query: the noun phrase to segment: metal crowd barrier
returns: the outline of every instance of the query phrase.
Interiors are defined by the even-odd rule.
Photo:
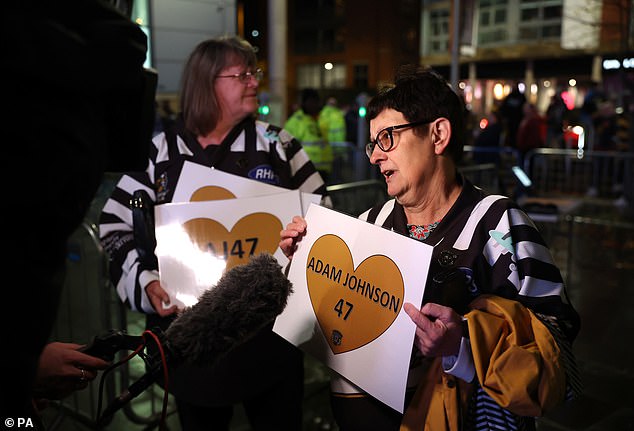
[[[331,185],[326,188],[333,203],[333,209],[344,213],[351,216],[356,217],[366,210],[377,204],[386,200],[387,194],[385,182],[381,180],[370,179],[360,181]]]
[[[371,165],[363,147],[359,148],[353,142],[334,142],[330,144],[333,148],[334,161],[333,159],[333,174],[331,178],[331,184],[339,184],[379,178],[378,171],[375,166]]]
[[[474,177],[467,176],[473,183],[481,187],[486,191],[496,193],[515,198],[522,193],[522,185],[517,176],[516,171],[517,167],[522,166],[522,158],[519,151],[510,147],[485,147],[466,145],[465,144],[463,158],[460,169],[466,171],[466,173],[473,171]],[[481,177],[476,174],[478,170],[487,170],[487,177]]]
[[[621,198],[630,203],[634,203],[634,153],[630,152],[604,151],[587,151],[571,149],[539,148],[526,153],[524,164],[524,169],[532,180],[534,193],[541,196],[585,196],[593,198],[616,199]]]
[[[458,170],[475,185],[481,188],[486,192],[492,194],[496,194],[503,193],[503,185],[500,179],[500,175],[498,167],[493,163],[480,164],[463,166],[459,166]]]
[[[533,218],[550,249],[574,300],[584,294],[579,290],[588,283],[584,278],[591,272],[596,278],[605,280],[626,279],[625,272],[634,273],[634,210],[616,206],[609,202],[584,199],[567,212],[560,211],[553,216],[540,218],[538,214],[528,214]]]

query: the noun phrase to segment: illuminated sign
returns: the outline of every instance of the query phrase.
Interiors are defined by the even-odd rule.
[[[603,70],[617,70],[621,68],[630,69],[634,68],[634,58],[626,58],[622,60],[612,58],[610,59],[603,59]]]

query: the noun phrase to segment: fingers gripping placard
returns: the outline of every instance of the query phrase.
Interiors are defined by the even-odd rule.
[[[373,341],[386,331],[395,320],[403,305],[404,289],[403,277],[395,263],[385,255],[374,255],[367,258],[355,268],[350,250],[345,242],[336,235],[325,235],[316,240],[309,252],[306,269],[306,277],[310,299],[320,327],[330,347],[334,354],[349,352]]]

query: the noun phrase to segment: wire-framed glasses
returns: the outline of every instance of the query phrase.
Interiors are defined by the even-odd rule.
[[[382,151],[387,152],[391,150],[394,146],[394,140],[393,133],[394,131],[414,127],[432,122],[428,120],[422,120],[414,122],[398,125],[386,127],[378,132],[375,139],[366,144],[366,155],[370,158],[374,150],[375,146],[378,146]]]
[[[250,82],[251,78],[253,78],[257,81],[261,81],[263,77],[264,73],[261,69],[257,68],[254,72],[249,71],[241,73],[232,74],[226,75],[217,75],[216,78],[233,78],[238,79],[241,83],[246,84]]]

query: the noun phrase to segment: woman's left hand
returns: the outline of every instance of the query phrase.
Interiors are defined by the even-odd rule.
[[[424,356],[429,357],[448,356],[457,355],[459,351],[462,335],[462,317],[451,308],[433,303],[426,303],[420,310],[411,303],[404,303],[404,310],[416,325],[415,344]]]

